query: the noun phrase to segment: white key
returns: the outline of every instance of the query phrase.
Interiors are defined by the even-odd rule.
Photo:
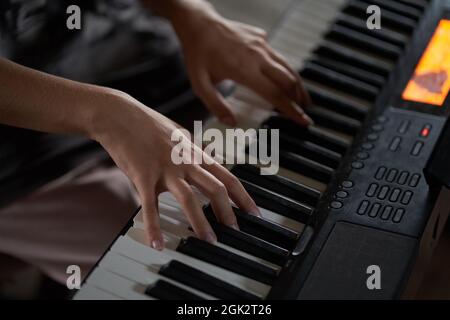
[[[144,245],[140,242],[144,239],[139,239],[139,234],[135,234],[133,235],[121,236],[114,244],[110,250],[128,257],[150,267],[158,268],[174,259],[186,263],[192,267],[202,271],[256,295],[264,298],[270,290],[270,286],[237,274],[192,257],[183,254],[166,248],[161,252]]]
[[[124,299],[131,300],[153,300],[150,296],[145,295],[145,291],[146,287],[141,284],[135,282],[117,275],[101,268],[96,268],[92,274],[88,277],[87,282],[89,284],[100,289],[118,296]]]
[[[116,295],[115,295],[98,288],[86,283],[82,286],[82,287],[75,295],[73,299],[76,300],[124,300]]]
[[[100,263],[100,267],[105,270],[112,272],[137,283],[141,284],[146,287],[159,280],[163,280],[199,296],[206,299],[217,299],[209,295],[189,287],[178,282],[158,274],[159,268],[152,268],[115,252],[109,251],[105,256]]]

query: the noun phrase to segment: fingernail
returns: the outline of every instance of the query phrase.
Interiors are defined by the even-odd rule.
[[[152,248],[154,248],[154,249],[159,251],[163,250],[163,244],[161,240],[155,239],[157,240],[153,240],[151,244]]]
[[[303,113],[303,119],[310,125],[314,125],[314,121],[305,113],[304,115]]]
[[[207,242],[212,243],[210,244],[215,244],[217,241],[217,239],[214,233],[207,233],[204,240]]]
[[[228,125],[229,126],[233,127],[237,124],[236,123],[235,119],[231,116],[227,117],[222,118],[222,122]]]
[[[229,227],[238,231],[240,230],[238,225],[236,224],[238,223],[234,223],[229,226]]]
[[[256,207],[250,211],[250,214],[254,215],[261,218],[262,216],[262,215],[258,207]]]

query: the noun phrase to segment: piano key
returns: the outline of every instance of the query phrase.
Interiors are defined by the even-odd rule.
[[[413,7],[422,12],[429,6],[429,3],[426,1],[428,0],[397,0],[397,2],[405,4]]]
[[[219,223],[217,221],[210,219],[209,221],[220,242],[250,254],[281,266],[286,262],[289,254],[288,250],[278,247],[268,242],[245,233],[234,229]]]
[[[258,207],[264,219],[268,220],[277,224],[281,225],[286,228],[293,230],[299,233],[303,230],[304,224],[296,221],[263,208]],[[180,220],[188,221],[182,212],[181,206],[175,200],[171,194],[166,191],[159,196],[160,201],[159,203],[160,209],[168,206],[176,209],[173,214],[177,214],[177,219]],[[304,182],[305,179],[310,184],[312,183],[306,178],[302,178]],[[136,216],[138,216],[142,213],[140,213]]]
[[[324,57],[313,57],[309,60],[314,63],[348,76],[374,86],[378,88],[378,89],[384,86],[386,79],[379,75],[360,68],[356,67],[352,64],[343,62],[336,59],[331,59]]]
[[[280,151],[279,160],[281,166],[324,183],[328,183],[330,181],[334,171],[332,168],[322,165],[316,162],[304,157],[294,153],[290,152]]]
[[[409,18],[386,9],[382,9],[382,23],[387,26],[397,29],[406,33],[410,33],[414,30],[416,23],[413,19]],[[356,15],[365,17],[367,15],[366,11],[368,4],[359,0],[352,0],[343,10],[344,12]]]
[[[85,282],[82,287],[76,294],[74,297],[74,300],[125,300],[112,293],[107,292],[103,290],[86,283]]]
[[[419,20],[422,14],[421,10],[420,10],[415,7],[408,4],[402,3],[398,1],[386,0],[361,0],[369,4],[377,5],[382,9],[387,9],[393,12],[407,17],[415,20]]]
[[[152,284],[146,289],[145,293],[150,296],[163,300],[203,300],[202,298],[190,292],[180,288],[168,282],[159,279],[156,283]]]
[[[188,265],[176,260],[172,260],[160,269],[160,274],[184,284],[185,285],[209,294],[220,299],[231,300],[259,300],[259,297],[234,286],[220,279],[211,276],[201,271],[191,267]]]
[[[281,225],[275,223],[244,212],[237,208],[233,207],[238,223],[239,227],[241,231],[252,235],[282,248],[289,250],[293,248],[298,240],[299,234],[292,230]],[[209,206],[204,209],[205,213],[209,220],[214,220],[215,218],[212,212],[211,206]]]
[[[150,267],[158,268],[172,260],[179,260],[197,269],[219,278],[242,289],[262,297],[266,296],[271,288],[265,284],[218,267],[214,265],[180,253],[176,251],[166,248],[161,252],[153,249],[146,245],[144,231],[132,228],[126,235],[119,238],[113,245],[110,250],[127,257]]]
[[[338,96],[332,94],[324,90],[318,89],[320,88],[308,87],[308,91],[314,104],[334,111],[340,114],[348,116],[358,120],[363,120],[367,114],[369,109],[366,106],[362,105],[342,99]]]
[[[331,135],[324,131],[320,129],[313,126],[303,127],[286,118],[278,116],[272,116],[262,124],[262,128],[279,129],[281,134],[283,133],[300,140],[301,139],[311,142],[328,149],[336,152],[340,154],[344,154],[346,150],[349,146],[348,142],[335,136]]]
[[[394,45],[359,32],[346,27],[335,24],[330,29],[330,30],[325,37],[339,42],[344,44],[350,47],[354,47],[371,52],[387,59],[395,61],[397,60],[401,53],[401,49]]]
[[[237,165],[230,171],[239,178],[250,181],[261,187],[268,189],[293,199],[311,206],[315,206],[321,196],[321,192],[302,183],[297,182],[280,175],[261,175],[258,167],[251,165]]]
[[[146,287],[140,284],[110,272],[101,268],[96,268],[87,279],[87,283],[98,288],[127,300],[151,300],[145,293]]]
[[[240,180],[242,184],[246,190],[250,195],[257,205],[270,210],[277,213],[288,217],[292,219],[306,224],[313,212],[312,208],[302,203],[300,203],[289,198],[271,191],[248,181],[241,179]]]
[[[314,63],[315,62],[306,62],[306,63],[303,69],[300,73],[303,78],[312,80],[321,83],[333,86],[336,88],[348,93],[370,101],[373,101],[377,96],[379,91],[376,87],[361,81]]]
[[[308,109],[308,114],[313,120],[317,125],[321,126],[352,135],[356,135],[362,127],[362,123],[359,121],[329,110],[324,108],[315,106]]]
[[[180,217],[180,214],[172,209],[163,208],[163,206],[160,206],[160,224],[163,234],[170,234],[174,242],[171,245],[173,250],[177,247],[182,238],[195,237],[191,227],[184,217]],[[257,255],[255,256],[239,247],[230,245],[229,244],[219,240],[219,242],[215,244],[223,249],[242,257],[267,266],[271,268],[278,269],[278,266]],[[144,229],[143,223],[134,225],[135,228]]]
[[[360,68],[377,74],[384,77],[387,77],[394,66],[390,61],[371,54],[366,51],[360,50],[356,48],[347,47],[344,45],[331,41],[325,41],[313,52],[320,56],[326,57],[332,60],[341,61],[356,66]]]
[[[266,284],[271,285],[277,276],[277,271],[273,269],[240,256],[201,240],[193,237],[190,237],[186,239],[182,239],[176,250],[179,252],[193,257],[247,277]]]
[[[350,28],[361,33],[363,33],[401,48],[404,48],[409,39],[410,38],[401,33],[399,33],[394,30],[384,27],[380,29],[367,29],[366,19],[363,19],[351,16],[347,14],[341,15],[336,23],[339,25]]]
[[[217,298],[206,293],[199,291],[194,288],[186,286],[181,283],[159,274],[162,265],[151,265],[151,266],[143,264],[138,261],[129,258],[125,256],[109,250],[100,262],[98,268],[108,271],[135,282],[141,285],[145,288],[150,284],[154,283],[159,280],[163,280],[171,283],[179,287],[203,298],[212,300]]]

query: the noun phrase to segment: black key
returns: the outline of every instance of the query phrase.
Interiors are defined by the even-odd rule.
[[[243,257],[219,247],[199,239],[190,236],[189,238],[181,240],[176,250],[182,253],[220,267],[266,284],[271,285],[277,276],[277,270]]]
[[[159,274],[183,284],[187,286],[208,294],[220,299],[229,300],[259,300],[260,298],[253,294],[232,285],[220,279],[214,277],[204,272],[191,267],[181,262],[173,260],[159,269]]]
[[[397,2],[402,3],[409,6],[413,7],[422,12],[429,6],[429,2],[428,4],[427,0],[397,0]]]
[[[309,219],[313,212],[312,208],[306,205],[293,200],[277,193],[261,187],[255,184],[245,180],[241,179],[240,180],[243,186],[253,199],[257,205],[264,208],[272,211],[292,219],[303,223],[307,223]]]
[[[337,60],[331,59],[324,57],[313,57],[310,61],[314,63],[348,76],[379,88],[383,87],[386,81],[385,78],[379,75],[362,69],[354,66],[355,65],[343,62]]]
[[[258,167],[246,164],[244,165],[237,165],[230,171],[237,177],[251,182],[259,186],[270,190],[295,200],[306,204],[312,206],[316,205],[321,195],[321,192],[313,188],[279,175],[261,175]]]
[[[233,207],[233,210],[236,216],[239,227],[241,231],[247,233],[284,249],[291,250],[296,244],[299,235],[295,232],[280,225],[244,212],[237,208]],[[207,206],[204,211],[208,219],[214,221],[215,217],[213,212],[211,206]]]
[[[217,236],[219,242],[265,260],[277,264],[281,266],[284,265],[289,255],[289,251],[246,233],[234,229],[219,223],[215,220],[209,219],[211,225]]]
[[[295,139],[308,141],[316,144],[320,146],[338,153],[342,155],[344,154],[349,146],[349,144],[341,139],[326,132],[316,127],[311,126],[307,127],[304,127],[286,118],[279,116],[272,116],[263,123],[263,128],[275,129],[279,129],[281,134],[285,134]]]
[[[418,9],[413,6],[403,3],[398,2],[400,1],[384,0],[361,0],[369,5],[378,5],[382,10],[385,9],[389,10],[393,12],[415,20],[419,20],[422,14],[421,10]]]
[[[162,300],[204,300],[204,299],[184,289],[178,287],[170,283],[163,280],[158,280],[153,284],[147,287],[145,293],[150,296]]]
[[[280,151],[279,158],[280,166],[287,169],[305,176],[319,181],[327,184],[331,180],[334,170],[331,168],[320,164],[304,157],[291,152]]]
[[[366,18],[355,17],[345,14],[341,15],[336,23],[339,25],[347,27],[359,32],[363,33],[383,41],[387,42],[400,48],[404,48],[408,41],[408,37],[403,34],[394,32],[396,31],[380,28],[382,29],[371,29],[367,28],[366,22]]]
[[[341,98],[328,92],[322,91],[317,90],[313,88],[308,88],[308,91],[314,103],[315,104],[344,115],[354,118],[358,120],[363,120],[368,112],[368,109],[364,106],[356,104],[353,102],[345,101]]]
[[[317,125],[331,129],[340,132],[351,135],[354,135],[360,131],[362,125],[360,121],[356,120],[329,110],[319,107],[310,107],[307,111],[309,115]]]
[[[327,58],[348,63],[360,68],[377,74],[384,77],[387,77],[392,69],[391,67],[387,65],[382,63],[376,59],[362,53],[340,44],[327,41],[323,41],[325,42],[315,50],[314,53]]]
[[[412,19],[401,15],[386,9],[382,9],[382,24],[383,24],[393,29],[397,29],[404,32],[408,33],[412,33],[417,23]],[[366,12],[367,8],[367,3],[357,0],[353,0],[342,10],[347,13],[353,14],[360,17],[368,17]]]
[[[329,32],[327,33],[326,38],[331,39],[349,46],[358,48],[377,55],[386,59],[396,61],[401,53],[401,49],[396,46],[386,42],[356,31],[346,27],[335,24],[331,28]]]
[[[329,85],[334,88],[339,89],[350,94],[367,100],[372,102],[377,96],[379,91],[376,87],[332,70],[312,62],[306,62],[306,63],[303,69],[300,73],[303,78],[312,80],[322,84]]]
[[[299,140],[293,138],[285,134],[280,134],[279,148],[283,151],[293,152],[294,153],[300,155],[324,165],[333,168],[337,168],[339,164],[341,159],[341,155],[333,151],[329,150],[311,142]]]

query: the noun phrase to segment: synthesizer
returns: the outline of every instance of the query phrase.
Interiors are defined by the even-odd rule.
[[[160,220],[167,248],[160,252],[145,245],[142,216],[139,211],[108,249],[75,295],[74,299],[195,299],[388,299],[413,298],[450,210],[450,174],[449,165],[450,126],[447,122],[450,105],[450,2],[441,0],[303,0],[290,1],[271,31],[269,41],[299,71],[314,103],[307,111],[316,124],[305,129],[274,112],[273,108],[249,90],[238,86],[228,98],[239,118],[239,127],[280,129],[280,169],[277,175],[261,176],[256,165],[240,164],[229,168],[241,181],[262,211],[262,219],[235,209],[240,231],[229,228],[216,221],[205,199],[204,212],[219,238],[215,246],[195,238],[179,205],[168,192],[159,197]],[[372,4],[381,7],[381,29],[368,30],[366,8]],[[381,290],[372,290],[367,286],[368,270],[374,265],[381,271]],[[212,119],[206,126],[226,130],[225,126]]]

